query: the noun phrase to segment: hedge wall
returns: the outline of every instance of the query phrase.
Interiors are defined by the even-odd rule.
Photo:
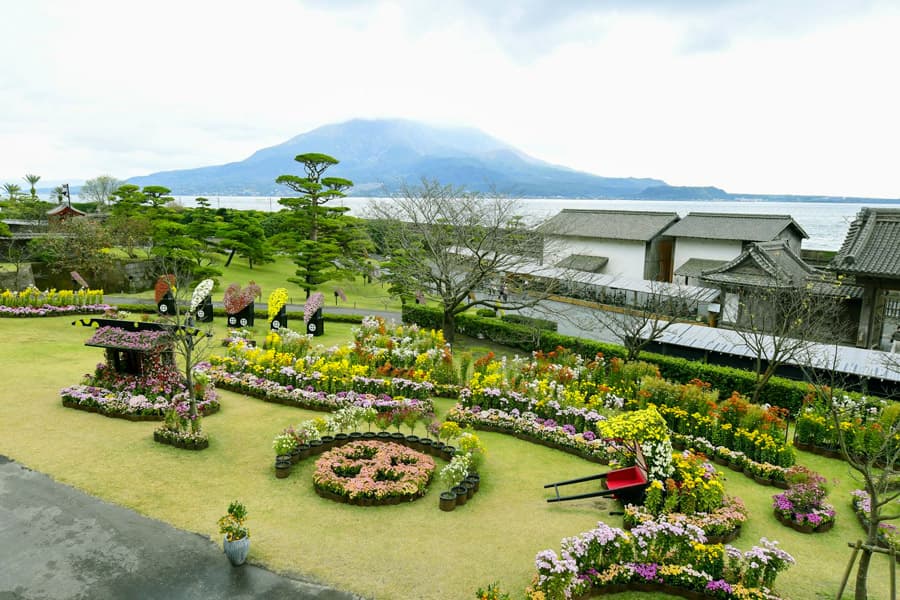
[[[473,337],[483,336],[495,342],[528,352],[535,350],[550,351],[561,345],[588,358],[600,353],[609,358],[616,357],[624,359],[626,355],[625,349],[618,345],[544,331],[536,331],[528,327],[495,319],[478,317],[470,314],[461,314],[456,317],[457,331]],[[656,364],[662,377],[676,382],[685,383],[695,378],[709,383],[725,398],[735,391],[747,396],[752,395],[756,376],[750,371],[671,356],[642,352],[640,360]],[[776,406],[786,408],[796,414],[809,390],[807,383],[774,376],[766,386],[763,396],[764,401]],[[437,329],[441,327],[441,313],[439,309],[413,305],[406,305],[403,310],[403,322],[416,323],[421,326]]]

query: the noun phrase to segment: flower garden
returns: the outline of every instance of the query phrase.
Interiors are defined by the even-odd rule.
[[[54,289],[41,291],[33,285],[19,292],[6,289],[0,292],[0,317],[38,317],[80,314],[104,313],[114,308],[103,302],[103,291],[84,289],[75,291]]]
[[[737,395],[725,397],[699,381],[680,383],[663,381],[651,365],[577,356],[563,349],[522,358],[454,356],[438,332],[366,319],[347,342],[327,347],[313,345],[311,338],[285,329],[268,333],[256,348],[241,335],[197,371],[200,395],[216,407],[214,387],[225,391],[221,414],[210,420],[207,456],[222,456],[222,467],[205,463],[212,490],[264,489],[271,500],[259,515],[251,561],[314,573],[340,587],[397,598],[413,588],[417,597],[472,597],[478,584],[498,580],[517,595],[533,577],[527,593],[532,598],[567,598],[598,593],[676,594],[688,597],[751,598],[803,597],[793,587],[816,568],[805,545],[826,537],[834,547],[862,535],[853,510],[863,511],[864,496],[846,493],[847,483],[826,486],[822,474],[834,459],[797,452],[787,438],[786,416],[771,407],[754,407]],[[101,347],[133,348],[154,356],[146,374],[120,374],[109,358],[79,385],[64,388],[65,405],[95,406],[97,412],[164,419],[164,429],[190,431],[177,373],[167,370],[163,336],[97,330],[91,340]],[[437,567],[428,582],[416,581],[415,573],[399,574],[400,588],[358,577],[366,568],[350,555],[351,537],[412,532],[418,550],[432,538],[445,546],[461,535],[461,580]],[[603,470],[597,463],[624,466],[634,459],[623,440],[639,442],[651,479],[642,505],[627,506],[623,517],[607,516],[590,501],[547,506],[539,482]],[[300,511],[347,525],[348,530],[332,529],[318,542],[298,531],[284,539],[276,531]],[[482,491],[450,515],[436,509],[441,496],[478,472]],[[16,435],[1,443],[0,451],[33,459],[36,468],[56,469],[50,455]],[[806,537],[783,522],[825,520],[834,528]],[[375,509],[394,529],[389,533],[363,515],[348,516],[362,506],[398,504]],[[96,348],[82,348],[83,331],[67,327],[72,352],[83,363]],[[155,504],[151,514],[162,514],[179,526],[202,530],[191,515],[176,515]],[[485,551],[504,552],[503,564],[473,566],[471,559]],[[149,463],[164,470],[172,456],[142,446]],[[113,440],[117,428],[139,426],[103,420],[98,429]],[[279,457],[289,456],[291,476],[276,479]],[[89,488],[97,470],[89,468],[72,481]],[[842,571],[849,553],[835,551],[834,571]],[[415,559],[398,549],[391,552],[394,562],[403,555],[414,572]],[[344,566],[329,564],[328,554],[348,557]],[[774,496],[761,483],[788,487]],[[885,543],[896,543],[895,532],[885,527]],[[130,505],[135,501],[112,492],[110,498]],[[888,419],[884,406],[868,418]],[[517,540],[506,540],[497,532],[508,529]],[[532,482],[517,485],[509,471]],[[508,521],[511,513],[533,521]],[[4,399],[0,418],[11,409]],[[422,551],[435,565],[434,553]]]

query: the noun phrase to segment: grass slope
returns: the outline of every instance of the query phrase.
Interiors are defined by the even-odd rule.
[[[246,261],[236,257],[228,268],[223,267],[227,256],[218,255],[217,267],[224,272],[219,279],[221,285],[213,294],[213,301],[221,301],[225,290],[232,283],[238,283],[243,287],[252,280],[261,286],[264,303],[268,298],[269,294],[278,287],[283,287],[288,290],[289,302],[293,304],[303,304],[305,300],[305,292],[298,286],[287,281],[289,277],[295,277],[296,265],[286,256],[278,256],[274,262],[255,266],[251,270]],[[365,284],[360,276],[351,281],[330,281],[323,284],[316,289],[325,295],[326,304],[325,309],[335,306],[334,292],[337,287],[343,289],[348,301],[337,300],[337,306],[374,310],[400,310],[400,303],[398,299],[389,297],[386,286],[379,283]],[[145,298],[153,298],[153,290],[147,290],[136,294],[115,294],[126,296]]]
[[[218,540],[215,522],[235,497],[248,505],[252,538],[251,561],[279,571],[315,579],[372,598],[472,599],[476,587],[497,579],[517,597],[532,576],[534,555],[544,548],[558,548],[561,539],[590,528],[600,519],[619,526],[622,518],[608,516],[616,503],[599,499],[547,505],[543,483],[599,472],[604,469],[572,456],[498,434],[481,434],[490,454],[482,473],[481,491],[466,505],[449,514],[437,510],[438,484],[421,501],[399,506],[362,508],[336,504],[314,495],[311,484],[312,460],[297,465],[289,479],[279,480],[273,476],[271,439],[280,428],[318,414],[223,392],[223,410],[203,421],[212,441],[208,451],[184,452],[152,442],[153,423],[134,423],[63,408],[58,399],[58,389],[76,382],[103,358],[99,349],[83,347],[88,330],[69,326],[72,318],[0,319],[0,362],[8,383],[0,394],[0,453],[98,497],[133,508],[143,514]],[[833,597],[850,553],[845,544],[863,535],[849,507],[848,491],[854,488],[845,465],[839,461],[803,454],[801,461],[836,481],[832,497],[838,511],[838,525],[829,533],[809,537],[780,526],[772,517],[770,497],[775,492],[727,470],[729,492],[743,497],[752,515],[736,545],[746,550],[762,536],[780,540],[799,563],[779,579],[780,591],[794,600]],[[887,560],[873,559],[870,598],[888,598]],[[349,325],[327,324],[328,335],[319,339],[328,344],[348,339]],[[665,598],[656,594],[621,594],[617,598]],[[437,409],[446,411],[452,402],[439,399]]]

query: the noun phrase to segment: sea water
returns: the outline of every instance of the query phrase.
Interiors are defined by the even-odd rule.
[[[846,202],[779,202],[754,200],[738,201],[668,201],[572,199],[568,198],[530,199],[513,200],[521,206],[521,214],[529,223],[536,224],[554,215],[564,208],[676,212],[681,218],[690,212],[738,214],[774,214],[789,215],[808,233],[809,239],[803,241],[803,249],[820,250],[836,250],[840,248],[850,224],[854,217],[865,204]],[[275,197],[227,196],[209,196],[211,208],[252,209],[269,212],[277,211],[283,208]],[[388,198],[348,197],[331,201],[329,205],[349,207],[349,214],[360,217],[366,217],[368,208],[372,202],[391,202]],[[182,205],[190,207],[197,206],[194,197],[181,196],[176,198]],[[900,202],[871,204],[871,207],[900,208]]]

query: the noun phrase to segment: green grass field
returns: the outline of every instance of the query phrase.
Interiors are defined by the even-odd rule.
[[[77,382],[103,358],[100,350],[83,346],[89,330],[70,326],[71,318],[35,319],[0,319],[0,359],[8,384],[0,395],[0,452],[63,483],[220,542],[215,523],[232,499],[241,499],[249,508],[252,545],[250,561],[283,573],[303,575],[372,598],[471,599],[477,587],[498,579],[517,599],[534,572],[534,557],[539,550],[558,547],[561,539],[593,527],[599,519],[618,526],[622,519],[608,514],[618,506],[612,501],[595,499],[548,505],[544,483],[599,472],[605,468],[569,455],[499,434],[480,434],[489,450],[480,492],[466,505],[448,514],[437,509],[438,484],[423,499],[405,505],[366,508],[341,505],[317,497],[311,487],[312,459],[297,465],[288,480],[274,478],[271,439],[282,427],[319,414],[223,392],[222,412],[203,420],[212,442],[208,450],[192,453],[152,442],[153,423],[134,423],[61,407],[57,390]],[[799,562],[777,580],[780,593],[791,599],[833,598],[851,552],[845,545],[863,535],[849,506],[849,491],[857,487],[843,462],[801,453],[801,461],[833,481],[831,499],[838,511],[837,526],[827,534],[803,535],[779,525],[772,515],[771,496],[777,491],[726,470],[728,491],[743,498],[752,514],[735,545],[746,550],[762,536],[778,540]],[[887,557],[875,556],[870,575],[870,598],[888,598]],[[327,345],[346,341],[351,325],[328,323],[321,341]],[[663,598],[664,594],[619,594],[622,599]],[[438,399],[437,410],[445,412],[452,402]],[[217,336],[225,330],[217,319]]]
[[[288,282],[288,278],[294,276],[296,267],[288,257],[280,256],[272,263],[257,265],[251,270],[246,261],[236,257],[228,268],[223,267],[227,256],[218,255],[217,267],[224,272],[219,279],[221,285],[213,294],[214,301],[221,301],[226,287],[232,283],[238,283],[243,287],[252,280],[262,287],[262,301],[266,301],[272,291],[280,287],[287,289],[290,304],[303,304],[305,300],[305,291],[295,284]],[[401,307],[399,299],[390,297],[387,292],[387,286],[380,283],[365,284],[360,276],[351,281],[330,281],[316,289],[325,295],[326,303],[325,312],[330,307],[339,306],[364,310],[384,310],[399,311]],[[141,298],[153,298],[153,290],[147,290],[136,294],[115,294],[119,296],[127,296]],[[347,302],[338,299],[336,304],[334,294],[335,288],[342,288],[347,298]]]

